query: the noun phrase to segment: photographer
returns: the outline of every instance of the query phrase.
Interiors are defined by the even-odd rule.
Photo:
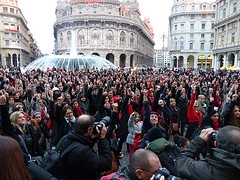
[[[62,138],[66,138],[62,141],[64,142],[60,145],[62,150],[66,149],[70,144],[75,142],[79,143],[79,146],[66,155],[63,160],[66,168],[66,172],[68,172],[69,180],[82,179],[92,180],[96,180],[100,179],[100,172],[108,170],[111,168],[111,163],[110,145],[108,139],[104,137],[106,136],[107,129],[104,123],[100,124],[103,126],[98,125],[94,125],[94,118],[89,115],[82,115],[77,118],[73,126],[73,131],[70,132]],[[96,142],[97,143],[98,153],[97,153],[92,149]]]
[[[240,176],[240,164],[239,160],[240,156],[240,128],[233,126],[226,126],[219,129],[219,132],[215,131],[211,128],[205,129],[202,130],[200,135],[191,141],[188,148],[184,149],[181,154],[177,157],[175,165],[177,169],[179,174],[182,178],[198,180],[207,179],[211,180],[212,179],[224,180],[235,179]],[[213,143],[216,148],[212,148],[212,156],[206,159],[202,160],[196,160],[201,152],[207,145],[207,141],[216,138]]]

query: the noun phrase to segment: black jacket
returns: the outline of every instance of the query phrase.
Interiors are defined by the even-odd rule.
[[[43,151],[37,139],[35,132],[35,130],[32,124],[25,124],[26,129],[26,133],[24,134],[16,127],[10,122],[8,111],[8,107],[5,105],[1,105],[0,108],[2,119],[3,134],[10,136],[16,140],[19,144],[24,154],[29,154],[32,156],[43,156]],[[24,141],[26,145],[26,149],[24,146],[19,136],[23,136]],[[25,160],[26,162],[30,159],[26,159],[29,156],[23,156],[25,157]]]
[[[222,180],[239,179],[240,175],[240,161],[239,163],[240,156],[239,154],[231,153],[228,152],[224,150],[217,148],[213,148],[213,157],[212,159],[202,160],[195,160],[199,155],[203,148],[205,148],[207,144],[204,140],[199,137],[197,137],[193,140],[192,140],[188,147],[189,148],[184,149],[178,156],[175,162],[176,169],[177,169],[180,176],[184,178],[198,180],[206,179],[211,180],[216,180],[214,179]]]
[[[100,139],[97,145],[98,149],[98,153],[97,153],[93,150],[94,142],[90,141],[87,137],[80,135],[77,134],[73,132],[69,132],[64,138],[65,138],[61,146],[61,149],[64,149],[68,147],[71,143],[72,142],[79,142],[79,147],[78,147],[74,149],[68,154],[64,157],[64,164],[66,167],[69,176],[69,180],[85,179],[88,180],[98,180],[100,177],[100,172],[105,171],[110,169],[112,164],[110,150],[110,146],[109,142],[106,138],[102,139]]]

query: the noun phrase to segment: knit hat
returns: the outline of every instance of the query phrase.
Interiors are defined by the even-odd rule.
[[[164,136],[164,131],[163,133],[164,130],[160,127],[152,127],[148,132],[146,136],[147,136],[147,140],[150,142],[151,142],[157,139],[165,137]]]

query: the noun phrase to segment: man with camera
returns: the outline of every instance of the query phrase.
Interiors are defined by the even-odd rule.
[[[80,144],[66,155],[63,159],[64,165],[68,174],[69,180],[83,179],[92,180],[96,180],[100,179],[100,172],[105,171],[110,169],[112,161],[111,162],[110,146],[109,141],[105,138],[107,130],[105,123],[98,124],[94,123],[94,118],[89,115],[82,115],[77,118],[73,126],[73,131],[70,132],[65,136],[60,148],[63,150],[67,148],[70,144],[76,142]],[[93,148],[96,142],[97,144],[97,149],[98,153],[95,152]]]
[[[214,179],[222,180],[239,179],[240,175],[240,128],[235,126],[226,126],[219,129],[218,132],[213,130],[212,128],[203,129],[200,135],[193,139],[187,148],[183,150],[181,154],[178,155],[175,165],[177,169],[179,174],[182,178],[198,180],[207,179],[209,180]],[[216,138],[213,142],[215,148],[211,148],[211,154],[208,158],[201,160],[196,160],[199,156],[201,152],[207,145],[209,140]]]
[[[171,180],[173,179],[178,180],[179,178],[174,177],[170,175],[170,173],[166,168],[162,168],[160,161],[157,155],[153,152],[149,150],[145,149],[137,149],[133,154],[131,158],[130,165],[127,166],[122,168],[116,172],[106,176],[102,176],[101,180],[150,180]]]

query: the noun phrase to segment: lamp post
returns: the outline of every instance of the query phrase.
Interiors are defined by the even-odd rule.
[[[165,59],[164,51],[165,53],[164,48],[164,44],[165,36],[166,36],[164,32],[162,35],[163,45],[163,50],[162,48],[163,57],[162,55],[163,59],[162,62],[163,60],[162,64],[164,67],[164,57]]]

